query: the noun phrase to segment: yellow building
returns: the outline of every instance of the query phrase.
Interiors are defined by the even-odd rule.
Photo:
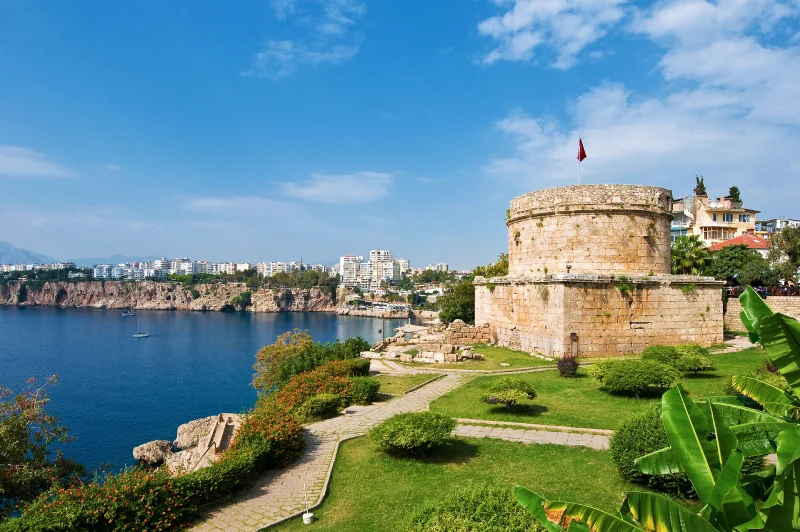
[[[753,234],[756,226],[756,216],[760,211],[744,208],[743,203],[734,201],[729,197],[718,198],[711,201],[705,193],[673,200],[672,208],[673,220],[671,224],[671,238],[673,243],[677,237],[684,235],[697,235],[709,247],[715,244],[729,240],[739,235],[748,233]]]

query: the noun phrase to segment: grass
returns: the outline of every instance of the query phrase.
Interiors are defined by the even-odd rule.
[[[413,387],[421,384],[439,375],[440,374],[417,374],[395,375],[387,375],[385,374],[374,377],[381,383],[380,392],[394,395],[403,393]]]
[[[485,360],[466,360],[462,362],[454,363],[425,364],[421,363],[403,363],[403,365],[416,368],[430,366],[439,369],[495,370],[512,369],[520,369],[555,365],[555,361],[548,361],[537,357],[533,357],[527,352],[511,350],[506,348],[478,344],[474,346],[474,352],[485,356]],[[504,362],[507,366],[503,366]]]
[[[314,525],[304,525],[299,517],[275,528],[280,531],[311,530],[326,531],[403,532],[414,509],[429,501],[436,501],[468,482],[489,482],[509,486],[521,484],[550,498],[587,503],[608,511],[616,511],[626,491],[636,488],[621,480],[608,452],[591,450],[586,448],[549,445],[531,445],[488,439],[459,439],[439,457],[422,460],[392,457],[376,450],[368,439],[364,437],[342,443],[334,466],[329,493],[321,507],[313,510],[316,519]]]
[[[489,405],[480,401],[480,397],[500,376],[479,377],[434,401],[430,405],[430,410],[454,417],[531,423],[590,428],[613,429],[622,421],[650,404],[660,402],[660,395],[641,399],[613,395],[598,389],[593,379],[588,376],[585,368],[580,368],[578,378],[561,378],[556,370],[515,375],[533,385],[538,395],[534,401],[519,406],[513,411],[509,411],[503,406]],[[718,370],[711,373],[684,377],[682,384],[694,398],[723,394],[733,375],[745,373],[763,364],[766,356],[763,350],[754,348],[730,354],[711,354]]]

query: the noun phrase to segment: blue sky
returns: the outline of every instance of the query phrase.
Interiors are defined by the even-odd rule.
[[[339,255],[383,247],[419,266],[442,261],[461,268],[489,261],[506,248],[505,210],[513,197],[527,191],[576,183],[576,139],[582,135],[589,156],[582,166],[583,183],[649,183],[671,188],[677,197],[691,192],[695,173],[704,175],[711,194],[724,195],[730,185],[740,186],[746,204],[768,216],[800,216],[800,105],[800,0],[665,0],[657,3],[616,0],[415,0],[63,1],[0,0],[0,239],[58,258],[114,254],[186,256],[216,260],[279,260],[334,261]]]

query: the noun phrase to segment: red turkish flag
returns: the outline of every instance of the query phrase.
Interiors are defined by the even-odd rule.
[[[579,146],[577,158],[579,162],[582,162],[586,157],[587,159],[587,155],[582,142],[582,139],[579,138]]]

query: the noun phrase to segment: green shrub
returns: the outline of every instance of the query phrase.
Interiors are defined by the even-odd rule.
[[[503,377],[496,382],[482,398],[483,402],[490,404],[504,404],[508,409],[512,409],[517,402],[536,398],[536,392],[530,384],[516,377]]]
[[[301,419],[305,421],[312,421],[329,418],[335,416],[343,408],[342,399],[339,395],[325,393],[317,395],[307,399],[301,406],[296,409],[296,415]]]
[[[603,388],[612,393],[627,395],[639,396],[651,387],[664,389],[670,387],[679,377],[678,371],[671,366],[652,361],[634,360],[625,360],[612,362],[605,365],[599,382]]]
[[[182,494],[198,506],[231,494],[238,489],[251,483],[260,473],[271,465],[272,449],[271,443],[267,441],[261,441],[241,448],[234,452],[225,452],[219,460],[210,466],[175,477],[175,486],[178,492]]]
[[[345,360],[345,365],[349,368],[351,376],[368,376],[369,374],[371,362],[369,359],[359,358],[354,358],[356,359]]]
[[[696,498],[696,494],[685,473],[662,475],[644,475],[633,461],[644,455],[669,446],[658,408],[654,406],[626,420],[615,431],[610,440],[609,450],[622,478],[630,482],[641,485],[658,492],[690,499]],[[765,469],[764,457],[750,457],[745,459],[742,469],[742,474],[751,474]]]
[[[766,361],[765,365],[752,370],[745,374],[739,376],[754,378],[762,381],[772,386],[780,389],[788,393],[793,393],[792,390],[787,381],[779,372],[768,369],[767,365],[770,361]],[[732,385],[730,381],[723,391],[723,395],[738,395],[739,393]]]
[[[415,511],[406,532],[544,532],[544,530],[524,508],[517,503],[512,490],[505,486],[496,486],[481,484],[471,484],[456,489],[448,495],[436,501],[425,504]]]
[[[369,343],[359,337],[346,339],[343,343],[338,340],[331,343],[319,343],[313,341],[307,331],[294,330],[278,337],[276,342],[261,349],[256,355],[254,386],[264,391],[284,386],[293,376],[316,369],[331,361],[340,360],[360,359],[360,353],[370,349]],[[369,369],[363,370],[365,362],[354,362],[355,368],[348,374],[357,375],[366,375]],[[369,360],[363,358],[368,366]]]
[[[606,374],[608,370],[616,361],[601,361],[591,365],[588,369],[588,373],[598,384],[602,384]]]
[[[427,412],[398,414],[386,420],[372,429],[369,434],[373,442],[381,449],[385,451],[418,455],[424,455],[426,452],[441,446],[447,441],[456,424],[452,418],[439,414]]]
[[[711,358],[709,357],[691,354],[693,355],[685,355],[677,360],[676,367],[680,372],[697,374],[704,371],[713,371],[715,367]]]
[[[193,300],[196,300],[200,298],[200,292],[196,289],[192,288],[191,290],[190,288],[190,293]]]
[[[697,344],[689,343],[691,344],[683,344],[675,346],[675,350],[682,356],[691,355],[700,356],[704,356],[706,357],[710,355],[710,351]]]
[[[367,405],[371,404],[377,397],[380,386],[380,382],[376,379],[369,377],[356,377],[353,381],[353,385],[351,393],[352,400],[354,404]]]
[[[648,360],[670,365],[674,365],[681,356],[678,352],[675,347],[659,345],[650,345],[641,354],[641,360]]]

